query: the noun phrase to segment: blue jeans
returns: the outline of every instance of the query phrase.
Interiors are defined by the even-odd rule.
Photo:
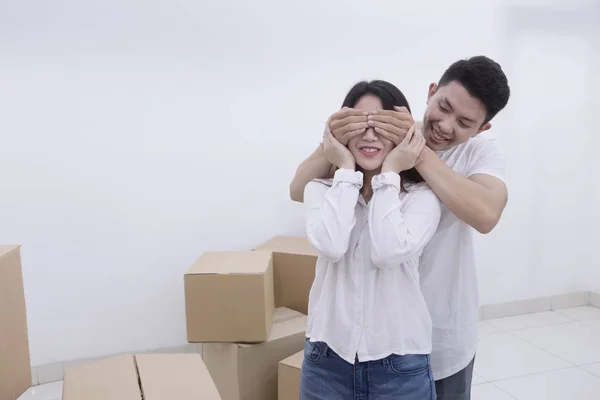
[[[436,400],[435,386],[431,369],[429,355],[408,355],[402,356],[392,355],[382,360],[362,362],[351,364],[341,358],[323,342],[311,342],[307,339],[305,344],[304,359],[301,370],[300,395],[300,400]]]

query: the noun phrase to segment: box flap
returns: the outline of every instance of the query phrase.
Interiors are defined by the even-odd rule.
[[[169,399],[186,400],[198,399],[209,400],[221,400],[215,385],[199,354],[138,354],[136,359],[144,400],[165,400]]]
[[[275,237],[255,249],[257,250],[265,250],[280,253],[303,255],[318,256],[316,249],[312,246],[306,237],[284,236],[275,236]]]
[[[0,245],[0,258],[9,253],[15,250],[20,248],[20,245]]]
[[[65,371],[63,387],[63,400],[141,400],[142,398],[140,389],[138,383],[138,378],[133,355],[122,355],[69,368]]]
[[[272,257],[272,253],[268,251],[233,251],[231,252],[206,252],[201,255],[187,272],[186,275],[197,274],[263,274],[268,268]]]
[[[301,369],[304,357],[304,350],[302,350],[283,360],[279,363],[293,368]]]

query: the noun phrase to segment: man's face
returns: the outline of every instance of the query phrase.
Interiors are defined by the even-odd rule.
[[[468,93],[468,91],[459,83],[454,81],[441,87],[432,83],[429,90],[427,106],[423,120],[423,133],[428,147],[435,151],[446,150],[462,143],[491,127],[489,123],[484,124],[486,116],[486,110],[482,102]]]

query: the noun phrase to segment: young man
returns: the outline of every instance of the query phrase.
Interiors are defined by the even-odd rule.
[[[430,84],[426,111],[422,123],[422,129],[427,145],[422,151],[416,169],[445,205],[438,230],[423,253],[420,270],[421,287],[433,321],[433,352],[431,358],[438,400],[470,400],[471,383],[477,340],[477,324],[479,315],[478,294],[473,242],[475,231],[488,234],[497,224],[507,203],[507,190],[504,180],[505,163],[503,153],[496,141],[476,136],[490,128],[493,117],[507,105],[510,95],[507,79],[499,64],[486,57],[479,56],[458,61],[446,70],[438,83]],[[367,127],[374,127],[376,132],[398,144],[415,122],[405,109],[378,112],[374,115],[367,115],[357,110],[344,108],[331,116],[328,127],[338,141],[345,145],[350,138],[365,133]],[[291,200],[302,202],[304,188],[311,179],[329,177],[333,169],[321,145],[315,152],[300,165],[290,186]]]

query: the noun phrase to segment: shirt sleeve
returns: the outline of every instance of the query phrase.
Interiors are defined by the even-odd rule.
[[[369,205],[369,225],[371,241],[371,260],[377,267],[382,268],[396,267],[420,255],[426,244],[430,241],[438,227],[441,216],[441,203],[433,191],[423,185],[411,188],[401,201],[400,194],[400,176],[392,171],[374,177],[372,182],[373,196]]]
[[[304,202],[306,209],[306,224],[307,238],[320,255],[331,261],[336,262],[343,258],[349,246],[350,237],[356,222],[356,217],[355,213],[360,189],[363,182],[363,176],[361,172],[352,170],[338,169],[335,173],[331,186],[315,181],[309,182],[305,188],[304,197]]]
[[[468,167],[466,177],[468,178],[471,176],[478,174],[486,174],[497,178],[505,182],[505,174],[506,164],[505,153],[497,139],[485,139],[480,141],[480,144],[474,150],[472,161]]]

